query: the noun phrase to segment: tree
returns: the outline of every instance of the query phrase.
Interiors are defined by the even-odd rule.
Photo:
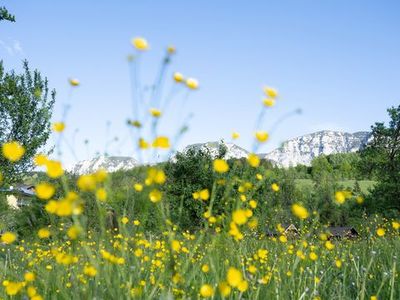
[[[15,22],[15,16],[10,14],[6,8],[4,7],[0,7],[0,21],[7,20],[5,21]]]
[[[0,171],[3,175],[4,183],[11,183],[21,179],[21,176],[33,168],[32,158],[45,144],[48,139],[51,132],[50,127],[50,121],[55,100],[55,91],[53,90],[49,93],[47,77],[43,79],[38,70],[30,72],[27,61],[23,62],[24,71],[20,76],[13,71],[9,73],[5,73],[2,60],[0,63],[0,145],[9,141],[17,141],[24,146],[26,151],[21,160],[16,163],[10,162],[0,155]]]
[[[387,110],[390,118],[388,126],[383,123],[376,123],[371,127],[372,131],[372,138],[362,153],[362,163],[361,167],[371,173],[375,173],[379,179],[379,183],[375,187],[369,197],[368,206],[389,216],[393,213],[399,213],[400,209],[400,120],[400,104],[397,108],[392,107]]]

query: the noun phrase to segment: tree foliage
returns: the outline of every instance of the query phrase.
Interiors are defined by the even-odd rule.
[[[7,9],[4,7],[0,7],[0,21],[6,20],[5,21],[15,22],[15,16],[9,13]]]
[[[23,66],[24,72],[21,74],[17,74],[13,71],[5,73],[2,61],[0,61],[0,145],[9,141],[17,141],[23,145],[26,151],[22,159],[16,163],[9,162],[4,157],[0,156],[0,170],[6,183],[11,183],[20,179],[22,175],[32,168],[32,158],[47,141],[51,132],[50,127],[50,121],[55,98],[55,90],[49,91],[47,79],[42,77],[38,70],[31,72],[26,61],[24,61]]]
[[[400,209],[400,120],[400,105],[397,107],[392,107],[387,110],[390,118],[388,126],[381,122],[377,123],[371,127],[372,131],[372,138],[370,142],[362,153],[362,168],[368,172],[376,174],[379,179],[379,183],[372,192],[369,198],[368,204],[377,210],[389,216],[393,213],[399,213]]]

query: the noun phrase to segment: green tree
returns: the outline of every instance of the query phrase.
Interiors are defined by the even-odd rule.
[[[15,16],[10,14],[6,8],[4,7],[0,7],[0,21],[6,20],[5,21],[15,22]]]
[[[390,118],[388,126],[383,123],[376,123],[371,127],[372,131],[372,138],[362,153],[362,168],[371,173],[375,173],[380,180],[368,198],[367,205],[373,209],[379,211],[388,216],[399,213],[400,209],[400,119],[400,105],[397,107],[392,107],[387,110]]]
[[[24,72],[21,74],[17,74],[13,71],[7,74],[4,70],[3,63],[4,62],[0,61],[0,145],[6,142],[16,140],[24,146],[26,151],[21,160],[16,163],[9,162],[4,157],[0,155],[0,172],[3,174],[4,182],[8,184],[20,180],[22,175],[33,168],[32,158],[45,144],[48,139],[51,132],[50,127],[50,121],[55,100],[55,90],[49,92],[47,79],[42,77],[38,70],[31,72],[26,61],[23,64]]]

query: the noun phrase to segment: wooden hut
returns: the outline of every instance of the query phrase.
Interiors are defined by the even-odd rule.
[[[280,224],[283,230],[282,233],[281,233],[276,230],[268,230],[267,228],[266,235],[266,236],[271,237],[276,237],[280,235],[281,234],[285,235],[288,237],[295,237],[299,235],[299,231],[295,225],[293,224]]]
[[[354,239],[358,237],[359,237],[359,235],[355,228],[351,227],[329,227],[327,231],[328,231],[328,239],[345,239],[343,238],[350,239]]]

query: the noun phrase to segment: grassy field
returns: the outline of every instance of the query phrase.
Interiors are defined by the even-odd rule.
[[[2,266],[0,273],[4,286],[0,293],[1,297],[7,299],[15,293],[19,296],[28,295],[32,299],[39,295],[46,299],[147,299],[151,298],[162,299],[180,298],[191,299],[212,297],[216,299],[368,299],[373,296],[383,299],[398,299],[400,295],[398,275],[399,261],[396,254],[400,248],[399,238],[380,238],[372,232],[370,239],[357,241],[339,241],[330,243],[323,240],[304,237],[296,239],[256,237],[246,233],[244,239],[237,241],[225,233],[198,232],[194,234],[180,233],[171,228],[160,236],[145,236],[137,222],[124,220],[119,234],[106,233],[102,236],[94,233],[81,234],[76,239],[70,238],[63,227],[49,229],[59,236],[40,241],[35,239],[1,247],[0,261]]]
[[[376,183],[375,181],[367,180],[360,180],[358,182],[360,186],[362,193],[367,194],[368,194],[371,189],[373,188]],[[302,188],[312,188],[314,182],[310,179],[296,179],[296,183],[297,187]],[[343,189],[347,189],[347,188],[351,189],[355,187],[356,181],[357,180],[346,180],[342,181],[338,181],[338,183]]]

